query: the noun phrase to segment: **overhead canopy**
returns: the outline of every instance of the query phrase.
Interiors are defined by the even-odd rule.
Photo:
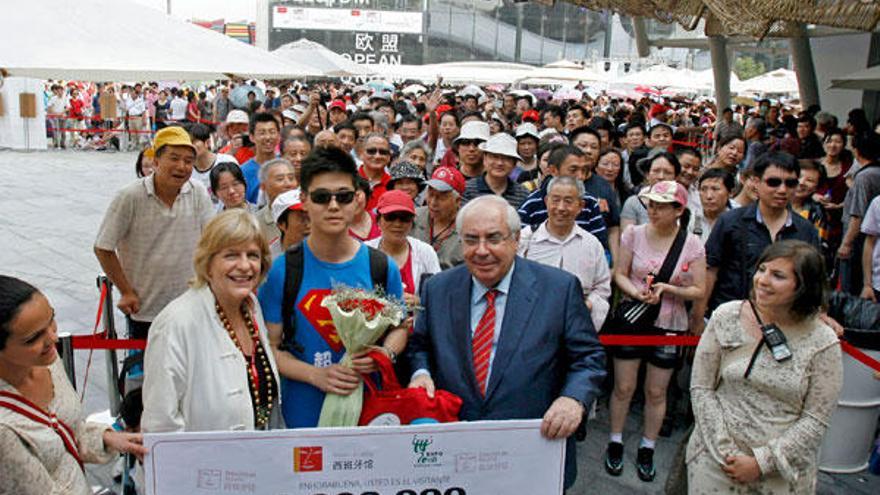
[[[569,2],[593,10],[609,10],[625,15],[652,18],[668,23],[677,22],[690,31],[695,29],[700,21],[704,20],[705,34],[710,35],[745,35],[762,38],[766,36],[790,36],[799,34],[798,24],[812,24],[868,31],[873,30],[880,19],[880,2],[869,0],[568,0]]]
[[[844,76],[838,79],[832,79],[832,83],[831,88],[836,89],[846,89],[871,90],[880,91],[880,66],[876,66],[858,71]]]
[[[368,68],[332,51],[319,43],[304,38],[281,46],[272,52],[274,54],[293,63],[297,63],[301,61],[307,61],[311,65],[319,69],[327,76],[346,76],[367,75],[374,72]]]
[[[126,0],[32,0],[8,5],[3,8],[4,29],[0,29],[0,67],[10,75],[36,78],[98,81],[153,80],[204,80],[223,79],[232,76],[276,79],[323,75],[320,69],[300,61],[286,61],[267,52],[208,29],[173,18],[157,10]]]

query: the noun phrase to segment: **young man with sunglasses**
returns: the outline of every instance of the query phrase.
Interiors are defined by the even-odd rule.
[[[364,138],[363,151],[363,163],[358,171],[359,175],[369,181],[372,191],[370,198],[366,205],[366,210],[371,211],[375,208],[379,200],[386,190],[391,177],[385,169],[390,165],[392,152],[389,139],[384,135],[379,133],[370,133]]]
[[[276,260],[259,292],[259,297],[280,375],[284,418],[288,428],[316,427],[326,392],[348,396],[357,389],[361,374],[377,370],[373,359],[362,355],[355,356],[352,369],[339,365],[344,350],[328,313],[320,304],[337,283],[372,290],[373,283],[369,248],[349,236],[348,231],[357,211],[363,208],[365,197],[356,187],[357,170],[351,156],[339,148],[316,148],[304,161],[301,174],[302,203],[310,222],[310,234],[298,248],[302,250],[301,280],[294,300],[285,300],[284,291],[288,256],[293,256],[292,250]],[[388,331],[381,347],[393,359],[403,351],[407,340],[407,328],[401,327]],[[402,285],[399,269],[387,255],[387,274],[384,284],[387,295],[402,299]],[[283,331],[283,305],[292,305],[295,333],[286,336]]]
[[[778,240],[796,239],[807,242],[820,249],[818,233],[812,223],[791,211],[791,203],[799,182],[800,167],[796,159],[787,153],[773,152],[764,154],[755,161],[754,170],[757,181],[757,201],[751,205],[727,211],[718,218],[706,244],[707,262],[706,289],[704,298],[695,304],[692,311],[691,331],[698,334],[704,329],[704,317],[721,304],[733,300],[748,299],[751,286],[751,280],[757,260],[766,247]]]

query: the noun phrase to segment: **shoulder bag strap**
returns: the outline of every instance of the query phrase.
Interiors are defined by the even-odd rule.
[[[84,470],[84,466],[79,454],[75,436],[72,429],[65,423],[53,414],[47,412],[32,402],[20,395],[5,391],[0,391],[0,407],[10,410],[35,422],[43,425],[54,431],[59,437],[69,454],[74,457],[80,468]]]
[[[655,277],[654,282],[666,283],[671,278],[673,271],[679,259],[687,237],[687,226],[679,226],[679,230],[666,256],[659,272]]]
[[[377,249],[368,246],[369,254],[370,273],[374,288],[382,287],[384,291],[387,290],[388,270],[388,256],[383,252]]]

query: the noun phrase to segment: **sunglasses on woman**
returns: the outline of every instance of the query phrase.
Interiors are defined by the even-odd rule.
[[[792,178],[784,179],[776,177],[772,177],[764,179],[764,183],[769,187],[774,188],[778,188],[784,183],[787,188],[791,189],[797,187],[800,181],[796,178]]]
[[[341,205],[350,204],[355,198],[356,191],[352,190],[345,190],[334,192],[324,189],[319,189],[309,193],[309,197],[311,202],[322,205],[330,203],[332,199],[335,199],[338,204]]]
[[[397,212],[393,212],[381,215],[385,220],[389,222],[393,222],[398,221],[407,223],[413,221],[414,217],[411,213],[399,211]]]

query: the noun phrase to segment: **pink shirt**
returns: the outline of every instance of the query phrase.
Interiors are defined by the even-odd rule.
[[[653,249],[648,242],[646,233],[647,225],[629,226],[621,236],[621,248],[631,251],[633,255],[629,278],[635,287],[640,291],[645,289],[647,275],[652,272],[656,274],[661,268],[667,253]],[[692,234],[688,234],[680,256],[669,283],[673,285],[686,287],[694,284],[693,277],[689,270],[692,263],[705,258],[705,249],[699,238]],[[678,331],[686,331],[688,327],[688,317],[684,299],[668,294],[664,294],[661,299],[660,313],[656,321],[656,326],[663,329]]]

